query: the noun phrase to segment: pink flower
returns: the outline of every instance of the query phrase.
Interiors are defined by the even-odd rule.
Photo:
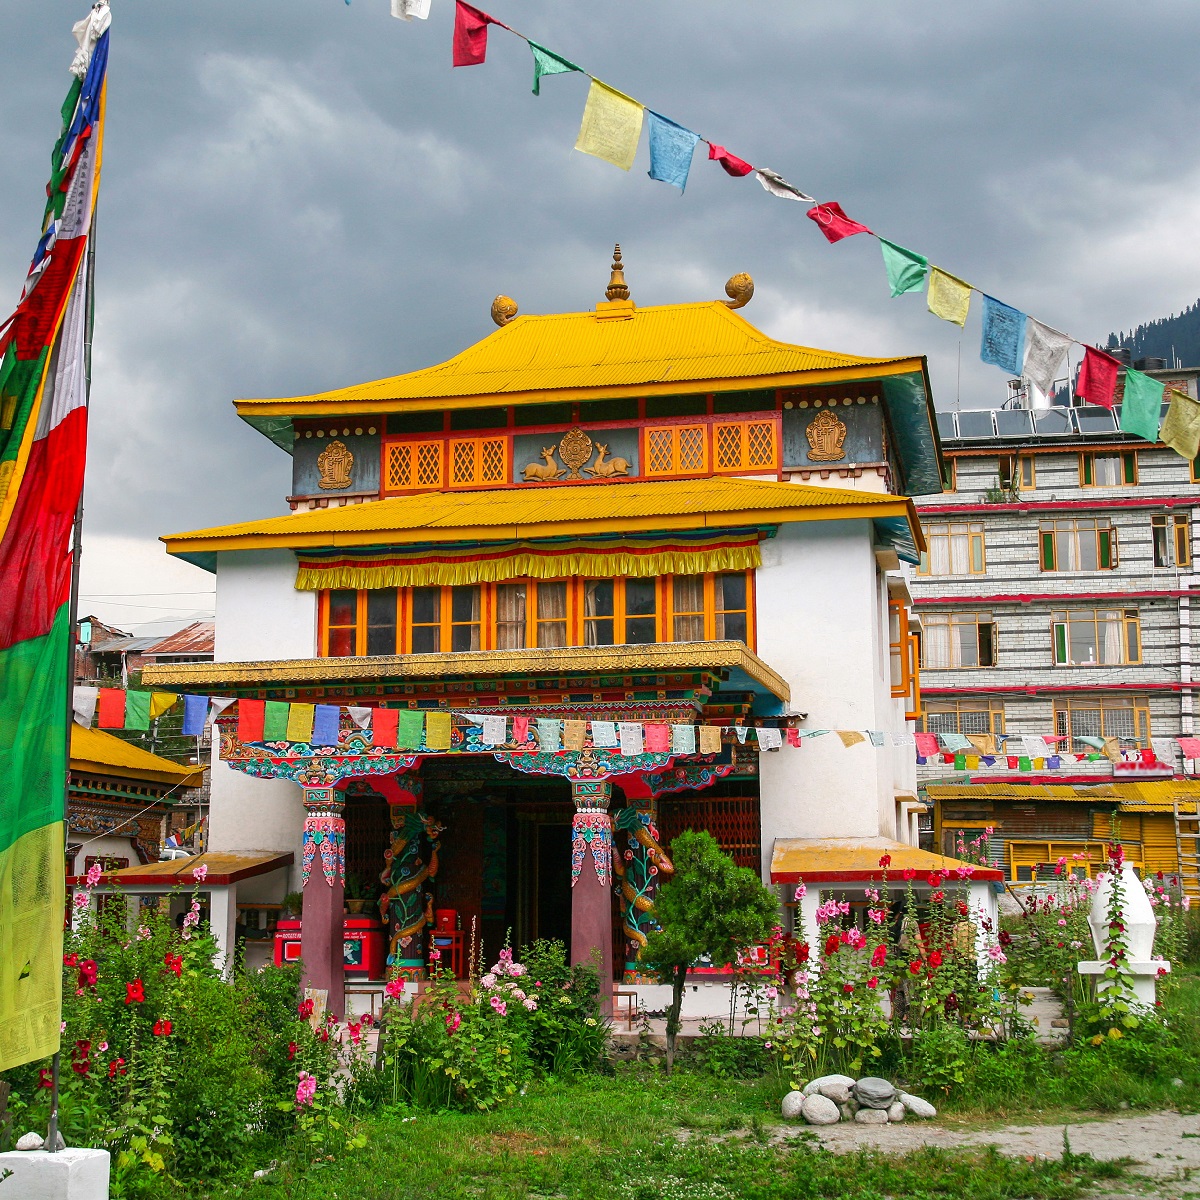
[[[99,882],[103,873],[103,867],[97,862],[92,865],[88,870],[86,876],[86,884],[88,888],[94,888]]]
[[[300,1071],[296,1094],[296,1104],[300,1107],[312,1105],[317,1087],[316,1077],[307,1072]]]
[[[493,996],[490,1000],[491,1007],[501,1016],[506,1015],[506,1006],[505,1002],[501,1000],[499,996]]]
[[[867,914],[871,921],[876,924],[882,924],[884,918],[884,914],[883,910],[868,907]]]
[[[428,955],[429,960],[435,962],[439,961],[442,956],[440,950],[436,948],[431,949]]]
[[[485,988],[490,988],[496,985],[496,975],[490,972],[481,977],[480,984]]]
[[[1058,921],[1058,925],[1061,927],[1067,927],[1067,920],[1064,918],[1060,918]]]
[[[404,992],[405,984],[404,979],[394,979],[389,981],[385,984],[384,991],[386,996],[392,999],[399,999]]]
[[[855,927],[851,927],[844,935],[844,940],[847,945],[854,949],[860,948],[864,945],[866,940],[864,934]]]
[[[807,887],[802,881],[797,887],[793,898],[798,901],[804,898],[807,893]]]
[[[461,1015],[456,1011],[446,1014],[445,1021],[447,1032],[451,1035],[456,1032],[461,1023]]]
[[[1007,957],[998,945],[989,948],[988,953],[989,957],[994,961],[999,963],[1003,963],[1007,962]]]
[[[535,1011],[537,1008],[537,1002],[531,998],[527,998],[522,1002],[527,1011]]]
[[[202,863],[195,867],[192,873],[195,883],[201,883],[206,879],[208,872],[208,868],[206,864]]]
[[[73,905],[77,910],[81,910],[87,907],[89,903],[89,897],[87,892],[83,891],[74,892],[73,901]]]

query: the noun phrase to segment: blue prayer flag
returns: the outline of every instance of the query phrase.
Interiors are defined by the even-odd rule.
[[[999,367],[1015,377],[1022,373],[1026,317],[1023,313],[985,294],[983,298],[984,307],[980,356],[983,362]]]
[[[317,704],[314,710],[314,724],[311,744],[315,746],[330,747],[338,745],[340,706]]]
[[[674,122],[648,109],[646,113],[649,118],[649,142],[651,161],[649,177],[678,187],[682,192],[685,188],[689,173],[694,149],[699,140],[699,136]]]
[[[202,735],[205,726],[209,704],[208,696],[184,695],[184,715],[182,732],[183,736],[192,737],[198,737]]]

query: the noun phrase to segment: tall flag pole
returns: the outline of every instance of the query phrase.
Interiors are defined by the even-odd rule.
[[[72,546],[84,475],[88,389],[87,354],[90,338],[90,236],[100,177],[110,16],[107,0],[101,0],[73,30],[80,47],[70,67],[75,77],[62,108],[62,133],[54,148],[41,233],[16,311],[0,328],[0,638],[0,1071],[57,1054],[60,1043],[62,948],[65,907],[64,817],[69,744]]]

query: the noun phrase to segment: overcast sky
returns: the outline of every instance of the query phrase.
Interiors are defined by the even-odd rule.
[[[927,314],[922,295],[889,299],[877,242],[862,236],[829,247],[798,205],[769,197],[752,178],[732,180],[697,154],[686,194],[647,178],[646,136],[630,173],[573,151],[588,81],[578,74],[547,78],[535,99],[528,47],[493,28],[485,66],[451,69],[452,0],[434,0],[430,21],[398,22],[380,0],[115,0],[98,241],[97,315],[81,606],[123,626],[211,611],[212,577],[166,557],[158,534],[286,512],[288,456],[234,417],[233,398],[303,394],[404,372],[440,361],[491,332],[490,299],[503,291],[529,313],[588,309],[602,297],[612,242],[622,242],[633,300],[643,305],[719,297],[730,274],[749,270],[757,287],[746,317],[778,339],[860,354],[928,354],[938,407],[986,407],[1006,397],[1004,374],[978,363],[978,301],[964,332]],[[1200,295],[1200,166],[1195,155],[1200,8],[1194,3],[1006,2],[1002,4],[670,0],[491,0],[488,11],[663,114],[792,182],[988,292],[1086,341],[1181,309]],[[0,9],[0,281],[15,302],[32,249],[73,46],[69,26],[87,10],[85,0],[5,0]]]

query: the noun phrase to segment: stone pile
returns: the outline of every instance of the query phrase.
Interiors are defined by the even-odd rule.
[[[880,1125],[902,1122],[906,1117],[931,1118],[937,1115],[935,1107],[924,1099],[899,1090],[891,1083],[881,1078],[867,1077],[857,1080],[844,1075],[832,1074],[812,1080],[800,1091],[791,1091],[782,1101],[782,1114],[785,1119],[801,1118],[811,1125],[829,1125],[844,1121]]]

